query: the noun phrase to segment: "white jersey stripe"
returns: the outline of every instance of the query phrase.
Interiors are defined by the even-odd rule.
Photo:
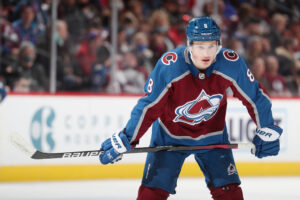
[[[242,90],[234,79],[216,70],[214,70],[213,73],[217,74],[228,80],[232,82],[234,86],[243,97],[249,102],[253,109],[258,128],[261,128],[260,120],[259,117],[256,105],[255,104],[247,94]]]
[[[165,88],[156,99],[156,100],[149,104],[150,105],[145,106],[143,110],[137,125],[136,127],[133,135],[130,142],[133,142],[135,140],[140,129],[141,125],[148,110],[150,108],[156,105],[164,96],[168,91],[169,89],[172,85],[172,83],[176,82],[182,79],[186,76],[191,73],[190,71],[186,71],[186,72],[172,80]],[[144,98],[146,98],[145,96]]]
[[[161,126],[168,135],[173,138],[178,139],[187,139],[196,140],[194,141],[199,140],[209,137],[223,134],[223,130],[214,132],[208,133],[204,135],[201,135],[196,138],[194,138],[190,136],[178,136],[171,134],[171,133],[159,118],[158,120]]]
[[[264,95],[271,103],[271,100],[267,94],[265,93],[264,93],[263,89],[260,88],[259,90],[261,91],[262,95]]]

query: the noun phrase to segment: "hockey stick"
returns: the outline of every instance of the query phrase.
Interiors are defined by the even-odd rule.
[[[43,159],[60,158],[64,158],[85,157],[98,156],[105,151],[102,150],[79,151],[66,152],[50,153],[42,152],[33,148],[33,147],[27,144],[22,138],[22,137],[17,134],[11,134],[11,141],[17,148],[30,155],[31,159]],[[251,143],[236,143],[232,144],[218,144],[210,145],[188,146],[168,146],[146,147],[138,147],[124,153],[124,154],[137,153],[155,152],[162,151],[189,151],[193,150],[214,149],[238,149],[245,148],[255,150],[255,146]]]

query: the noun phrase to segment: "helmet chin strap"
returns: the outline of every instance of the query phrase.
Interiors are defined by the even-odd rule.
[[[190,56],[193,63],[195,63],[195,60],[193,58],[192,52],[190,48],[190,46],[188,46],[188,50],[191,56]]]
[[[216,55],[221,51],[222,47],[221,43],[220,46],[219,44],[217,50]]]
[[[222,40],[220,39],[218,43],[219,43],[217,50],[216,55],[219,53],[222,48]]]

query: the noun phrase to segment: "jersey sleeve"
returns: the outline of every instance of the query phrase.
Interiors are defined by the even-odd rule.
[[[234,93],[234,96],[241,100],[246,107],[252,119],[256,124],[258,128],[265,127],[269,125],[274,125],[274,120],[272,114],[271,106],[271,101],[268,95],[263,88],[254,77],[250,70],[248,68],[245,62],[242,58],[239,58],[237,62],[238,63],[237,67],[238,67],[235,74],[233,83],[231,87]]]
[[[138,144],[139,140],[144,134],[156,119],[160,116],[163,109],[167,102],[168,97],[171,92],[170,88],[172,83],[168,83],[167,78],[168,80],[168,74],[165,68],[167,67],[163,65],[161,61],[158,61],[153,71],[148,78],[148,79],[144,88],[146,95],[138,100],[138,102],[131,112],[131,116],[125,128],[125,132],[129,140],[132,145]]]

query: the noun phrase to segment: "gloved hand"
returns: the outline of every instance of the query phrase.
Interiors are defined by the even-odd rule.
[[[253,143],[256,147],[256,151],[252,152],[256,157],[261,158],[268,156],[273,156],[277,155],[280,149],[279,137],[280,137],[282,133],[282,129],[277,126],[273,125],[264,128],[256,129],[256,134],[253,139]]]
[[[106,164],[110,163],[112,164],[122,159],[122,153],[123,153],[131,149],[131,146],[125,134],[121,132],[122,133],[116,134],[117,133],[114,134],[109,138],[104,141],[101,146],[100,150],[102,150],[105,152],[99,155],[99,159],[102,164]]]
[[[2,82],[0,82],[0,101],[1,103],[4,99],[6,95],[6,92],[4,86]]]

